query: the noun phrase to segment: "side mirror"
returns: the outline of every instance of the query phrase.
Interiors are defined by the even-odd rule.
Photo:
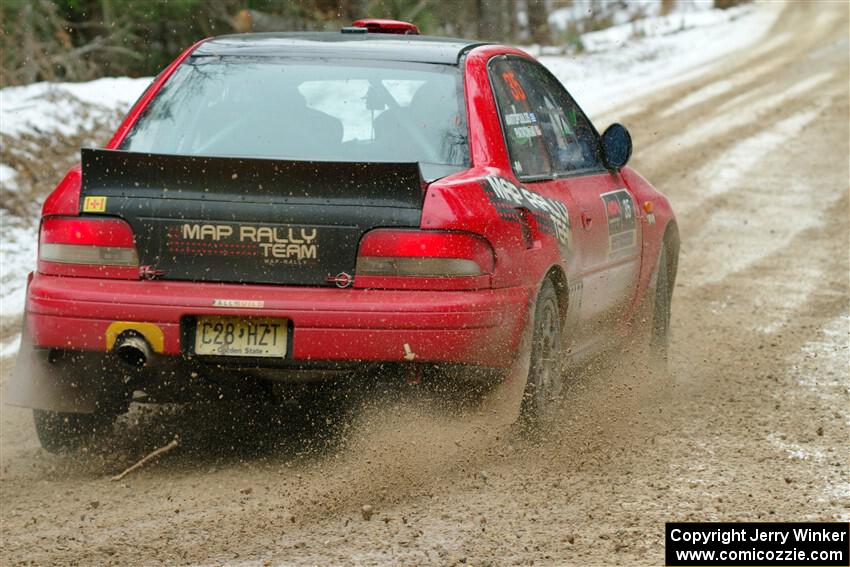
[[[628,161],[632,152],[632,144],[631,137],[627,129],[622,124],[614,123],[607,128],[601,137],[602,155],[605,166],[610,170],[619,171]]]

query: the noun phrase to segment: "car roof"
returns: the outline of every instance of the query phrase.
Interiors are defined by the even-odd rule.
[[[362,59],[457,65],[461,56],[470,49],[487,42],[431,36],[372,33],[310,32],[276,33],[250,33],[219,36],[201,43],[191,55],[200,57],[211,56],[247,56],[251,57],[280,56]]]

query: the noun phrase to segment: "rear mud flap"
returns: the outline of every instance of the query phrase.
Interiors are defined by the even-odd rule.
[[[99,373],[81,364],[75,364],[65,360],[50,362],[50,349],[39,349],[34,347],[25,314],[21,337],[21,342],[14,369],[4,392],[3,401],[8,405],[68,413],[92,413],[96,410],[98,395],[102,390]]]

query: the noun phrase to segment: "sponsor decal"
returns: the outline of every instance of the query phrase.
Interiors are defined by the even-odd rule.
[[[506,114],[504,118],[506,126],[515,126],[533,124],[537,124],[537,119],[534,112],[517,112]]]
[[[502,219],[512,222],[521,222],[520,214],[517,208],[525,208],[533,214],[542,231],[552,235],[563,245],[568,248],[570,244],[571,232],[568,210],[563,202],[547,198],[498,176],[487,176],[482,182],[482,187],[494,205]]]
[[[83,204],[83,212],[105,212],[107,203],[107,196],[85,196]]]
[[[511,129],[510,134],[514,139],[521,140],[533,138],[541,136],[542,132],[539,126],[535,124],[530,126],[518,126]]]
[[[541,136],[542,132],[534,112],[515,112],[504,115],[504,120],[505,124],[509,129],[509,134],[516,142],[521,143],[530,138]]]
[[[297,264],[310,261],[317,261],[319,253],[318,230],[312,227],[254,225],[240,224],[183,223],[168,227],[168,251],[172,252],[197,255],[246,256],[260,257],[266,264],[279,264],[284,263]]]
[[[264,307],[264,300],[246,300],[224,299],[214,299],[212,305],[215,307],[238,308],[254,308],[259,309]]]
[[[636,245],[636,230],[635,205],[631,194],[625,189],[620,189],[600,195],[606,209],[608,236],[608,259],[615,259],[632,253]]]

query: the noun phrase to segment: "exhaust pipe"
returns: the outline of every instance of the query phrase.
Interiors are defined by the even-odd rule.
[[[151,353],[150,348],[147,342],[143,337],[135,335],[130,335],[118,339],[114,348],[117,355],[124,363],[134,368],[141,368],[145,366],[151,358]]]

